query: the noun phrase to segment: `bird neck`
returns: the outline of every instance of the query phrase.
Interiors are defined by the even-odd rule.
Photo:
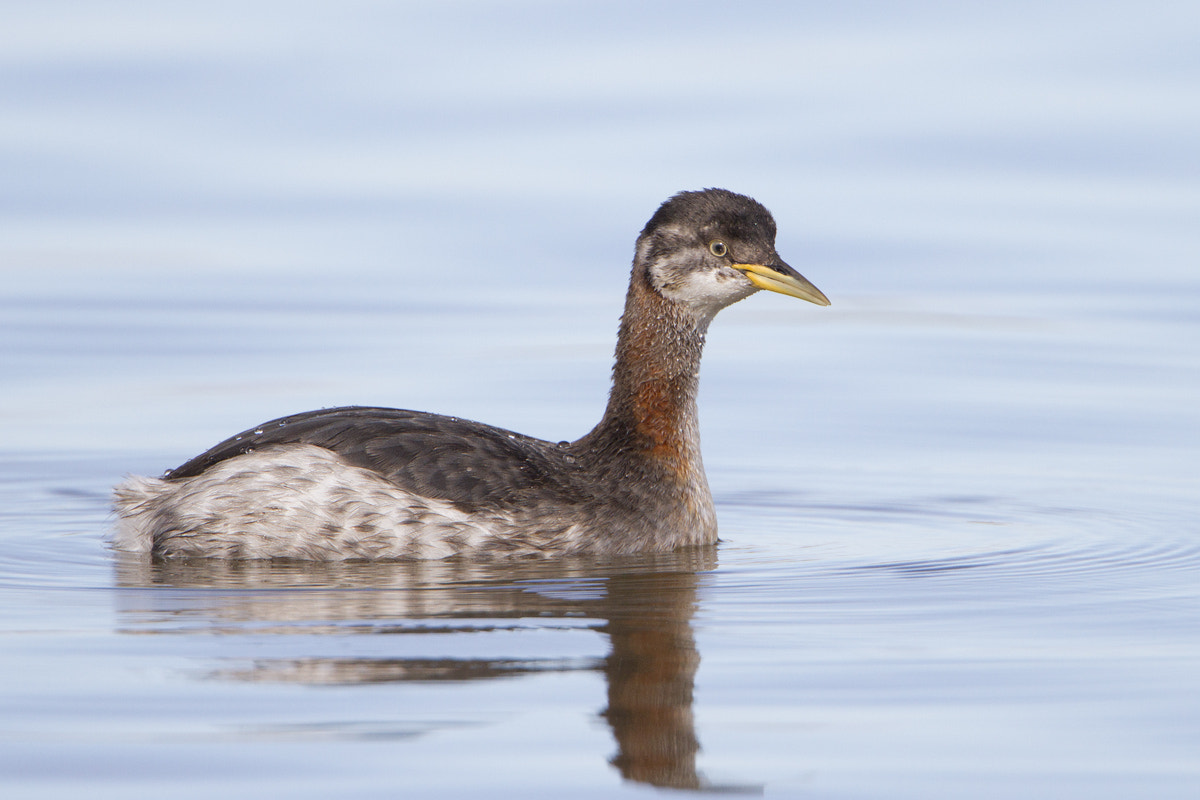
[[[612,388],[604,419],[587,438],[593,447],[624,455],[635,454],[659,463],[685,480],[702,471],[700,459],[698,419],[696,404],[699,369],[708,320],[699,320],[677,304],[669,302],[651,288],[643,273],[635,272],[628,294],[618,336]]]

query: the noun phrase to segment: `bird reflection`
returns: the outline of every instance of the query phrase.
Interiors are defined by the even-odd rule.
[[[610,616],[606,628],[612,646],[604,666],[607,682],[608,706],[604,713],[620,749],[611,762],[625,779],[672,788],[701,788],[695,757],[699,749],[692,709],[694,677],[700,661],[690,624],[695,602],[695,573],[655,574],[659,602],[642,609],[624,608]],[[645,575],[624,575],[613,577],[609,586],[612,596],[630,606],[648,597]]]
[[[706,789],[695,763],[699,747],[692,711],[694,677],[700,661],[691,625],[702,574],[716,566],[714,546],[665,555],[496,565],[448,562],[342,563],[221,562],[207,559],[152,561],[123,556],[117,561],[118,609],[124,631],[132,633],[220,632],[233,634],[294,633],[381,633],[403,635],[483,632],[533,624],[540,628],[593,629],[607,635],[611,649],[606,657],[497,659],[487,658],[266,657],[216,670],[210,676],[221,680],[332,685],[493,680],[533,673],[585,670],[602,672],[607,682],[607,703],[600,715],[610,727],[618,750],[609,761],[626,780],[661,787]]]

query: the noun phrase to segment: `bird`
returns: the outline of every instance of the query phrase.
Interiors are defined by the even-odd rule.
[[[452,416],[389,408],[351,406],[310,411],[276,419],[234,435],[158,478],[130,476],[114,489],[114,549],[159,558],[354,560],[602,556],[663,552],[717,542],[717,518],[701,455],[697,406],[699,369],[708,326],[718,311],[763,289],[828,307],[828,297],[778,256],[775,219],[763,205],[747,196],[716,188],[679,192],[660,205],[637,238],[629,286],[619,328],[610,391],[604,416],[592,430],[574,441],[551,442]]]

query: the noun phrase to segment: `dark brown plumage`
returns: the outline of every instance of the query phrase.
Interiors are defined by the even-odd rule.
[[[716,189],[678,194],[660,207],[640,234],[616,351],[612,390],[604,417],[590,433],[573,442],[555,444],[474,422],[414,411],[351,407],[309,412],[275,420],[232,437],[156,480],[134,478],[118,488],[116,506],[122,518],[116,546],[158,554],[232,557],[369,558],[664,550],[716,541],[716,520],[700,454],[696,399],[700,359],[708,324],[719,310],[763,287],[827,306],[826,297],[780,259],[774,248],[775,223],[767,210],[751,198]]]

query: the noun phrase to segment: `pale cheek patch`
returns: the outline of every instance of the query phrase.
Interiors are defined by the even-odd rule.
[[[683,272],[673,276],[674,280],[666,282],[659,290],[667,299],[686,307],[698,318],[708,322],[722,309],[758,291],[741,272],[727,268]]]

